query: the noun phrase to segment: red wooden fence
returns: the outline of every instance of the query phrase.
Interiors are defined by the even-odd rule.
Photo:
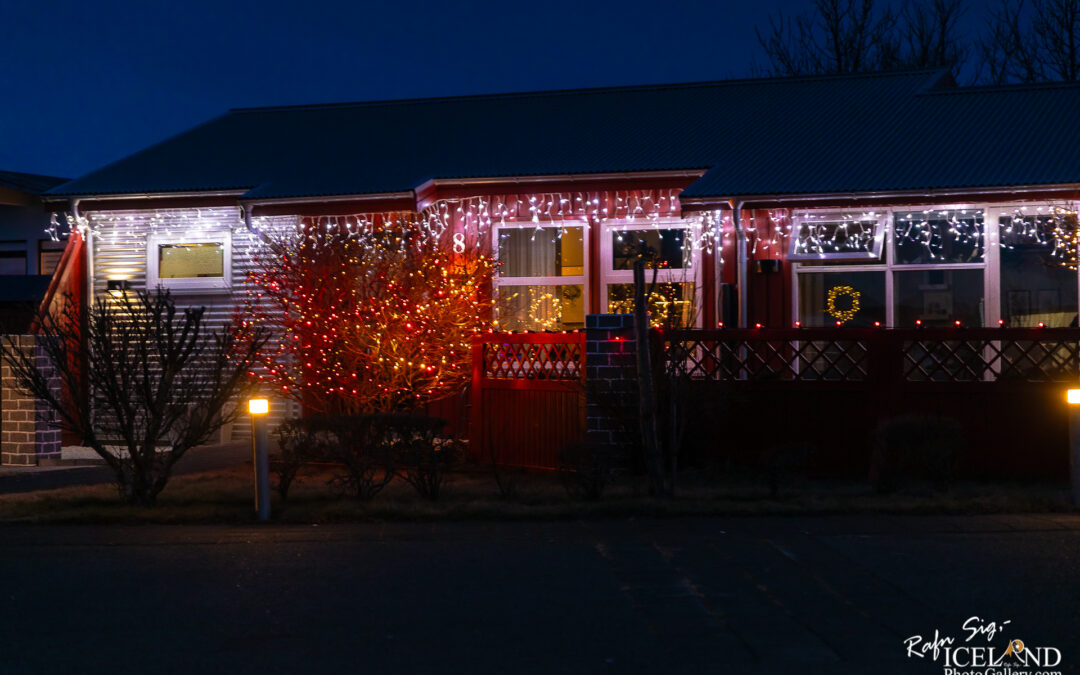
[[[585,333],[486,333],[474,339],[470,421],[470,452],[476,460],[530,467],[554,468],[558,466],[560,453],[567,444],[583,442],[585,426],[584,383],[585,369]]]
[[[869,466],[871,433],[879,424],[910,413],[953,418],[963,426],[966,446],[961,458],[962,474],[1052,478],[1067,475],[1067,415],[1063,390],[1080,382],[1080,329],[926,329],[906,330],[867,329],[701,330],[673,331],[661,335],[672,365],[687,378],[696,400],[722,399],[722,419],[699,419],[687,437],[698,445],[690,452],[707,461],[718,456],[734,462],[753,462],[754,453],[800,443],[814,446],[817,466],[822,472],[863,474]]]

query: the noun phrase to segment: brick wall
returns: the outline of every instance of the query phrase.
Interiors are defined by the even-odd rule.
[[[636,346],[633,329],[634,319],[632,314],[587,315],[586,322],[586,377],[587,405],[586,440],[589,445],[595,447],[613,446],[626,447],[633,445],[637,441],[633,429],[628,427],[627,421],[636,420],[637,413]]]
[[[2,343],[3,362],[0,368],[0,463],[7,465],[19,465],[26,466],[59,461],[61,454],[61,439],[59,426],[55,423],[52,411],[41,401],[20,388],[7,362],[7,357],[14,349],[33,354],[38,368],[50,371],[53,390],[59,395],[60,381],[38,342],[39,337],[31,335],[4,336]]]

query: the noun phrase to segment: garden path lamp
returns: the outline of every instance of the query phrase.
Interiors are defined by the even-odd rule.
[[[254,467],[255,477],[255,505],[258,521],[267,521],[270,517],[270,497],[268,447],[268,423],[269,401],[265,398],[253,398],[248,401],[248,410],[251,416]]]
[[[1066,395],[1069,411],[1070,474],[1071,478],[1071,493],[1073,506],[1080,506],[1080,389],[1069,389]]]

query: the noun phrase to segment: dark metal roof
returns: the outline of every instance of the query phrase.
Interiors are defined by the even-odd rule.
[[[68,178],[64,178],[34,174],[5,171],[0,171],[0,186],[5,187],[34,195],[39,195],[70,180]]]
[[[685,193],[688,197],[896,190],[929,187],[1037,185],[1080,181],[1080,130],[1071,113],[1080,101],[1080,86],[956,89],[941,70],[848,76],[785,78],[276,108],[238,109],[50,191],[52,196],[239,191],[247,200],[408,192],[430,179],[476,178],[711,169]]]
[[[828,137],[801,137],[797,129],[775,128],[771,137],[761,139],[757,153],[745,145],[684,191],[685,197],[701,197],[868,192],[1080,184],[1080,128],[1075,111],[1080,109],[1080,85],[1073,83],[1001,87],[933,89],[904,100],[878,103],[879,113],[869,119],[849,119],[847,131]]]

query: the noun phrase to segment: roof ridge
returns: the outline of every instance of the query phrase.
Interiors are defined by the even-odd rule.
[[[923,91],[918,95],[943,95],[994,92],[1005,92],[1009,93],[1039,90],[1066,89],[1080,89],[1080,81],[1053,81],[1052,82],[1018,83],[962,86],[950,88],[933,88]]]
[[[391,105],[437,103],[453,101],[516,99],[553,96],[568,96],[610,92],[656,91],[726,86],[786,84],[796,82],[830,81],[941,75],[946,69],[931,68],[927,69],[880,71],[855,73],[760,77],[666,83],[623,85],[491,93],[449,96],[420,97],[287,105],[241,107],[231,108],[228,113],[247,113],[286,110],[321,109],[357,107],[378,107]]]
[[[48,174],[43,174],[23,172],[0,169],[0,175],[17,176],[30,178],[54,180],[66,181],[70,180],[69,178]]]

